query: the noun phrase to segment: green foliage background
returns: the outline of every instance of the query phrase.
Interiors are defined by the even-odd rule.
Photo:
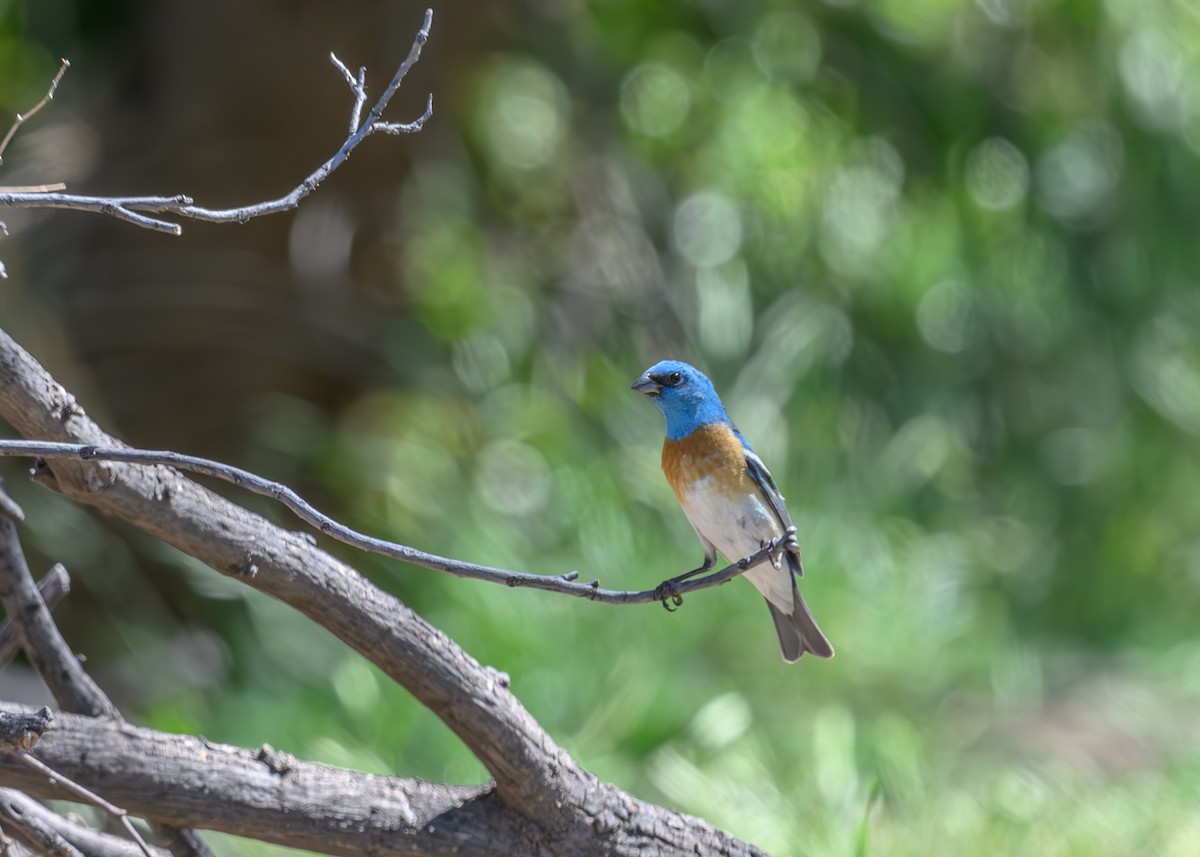
[[[435,92],[436,117],[423,136],[368,144],[411,149],[408,173],[387,198],[387,225],[376,238],[384,285],[358,291],[381,347],[370,381],[330,394],[258,388],[230,459],[311,493],[328,512],[377,535],[468,560],[547,573],[577,569],[613,588],[642,588],[693,566],[701,551],[658,470],[661,418],[627,386],[651,362],[672,355],[703,367],[787,494],[806,557],[805,594],[839,653],[832,662],[781,663],[762,601],[744,583],[693,595],[676,615],[486,586],[335,549],[485,662],[509,673],[517,696],[585,766],[641,796],[702,817],[780,855],[890,854],[1189,855],[1200,853],[1200,456],[1200,241],[1200,19],[1189,4],[1124,0],[865,0],[648,3],[594,1],[503,6],[482,16],[482,37],[417,84]],[[308,759],[436,779],[477,782],[485,773],[442,726],[372,668],[285,608],[143,540],[32,491],[24,498],[40,550],[71,565],[99,612],[66,615],[118,677],[184,639],[205,680],[172,674],[126,699],[137,721],[249,746],[264,741]],[[61,47],[34,39],[20,10],[10,6],[2,89],[7,114],[34,98]],[[112,567],[160,574],[168,616],[123,610],[121,584],[97,582]],[[29,293],[0,299],[29,347],[53,340],[57,307]],[[431,51],[472,16],[470,8],[438,5]],[[395,45],[406,44],[421,10],[402,3]],[[99,53],[105,43],[82,15],[71,32]],[[149,447],[168,444],[127,418],[128,433]],[[88,383],[87,346],[79,345],[73,371]]]

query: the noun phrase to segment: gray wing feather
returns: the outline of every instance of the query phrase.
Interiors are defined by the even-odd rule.
[[[784,529],[793,526],[790,516],[784,504],[784,500],[769,471],[760,458],[744,442],[746,469],[748,474],[757,486],[773,511]],[[793,552],[788,553],[789,564],[796,575],[803,577],[803,566],[798,548]]]

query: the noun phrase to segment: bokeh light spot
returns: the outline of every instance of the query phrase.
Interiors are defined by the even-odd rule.
[[[1084,228],[1098,226],[1109,212],[1123,165],[1124,149],[1120,134],[1109,124],[1097,120],[1078,126],[1063,142],[1046,152],[1037,160],[1037,178],[1038,201],[1047,212],[1071,225]]]
[[[750,343],[753,327],[753,309],[749,284],[749,275],[744,262],[736,258],[726,264],[715,268],[703,268],[697,271],[697,288],[699,300],[699,334],[706,351],[715,357],[730,358],[744,354]]]
[[[1145,28],[1134,32],[1126,41],[1120,50],[1118,66],[1122,83],[1136,110],[1137,115],[1148,125],[1155,128],[1168,128],[1177,125],[1183,113],[1186,79],[1183,58],[1179,49],[1167,35],[1159,29]]]
[[[531,170],[547,164],[554,156],[565,133],[567,112],[569,101],[562,83],[546,68],[527,60],[506,60],[499,63],[490,74],[485,90],[484,121],[485,136],[492,154],[502,164],[518,170]]]
[[[549,468],[543,456],[535,449],[525,444],[507,439],[491,443],[480,455],[477,476],[479,496],[490,509],[507,515],[524,516],[541,510],[548,501],[551,489]]]
[[[821,41],[819,33],[808,18],[797,10],[785,9],[767,15],[759,23],[752,47],[752,54],[755,62],[761,70],[771,78],[786,81],[802,81],[811,79],[816,73],[821,57]]]
[[[1132,375],[1135,387],[1144,400],[1163,416],[1193,435],[1200,435],[1200,341],[1197,337],[1196,320],[1200,315],[1193,306],[1191,313],[1177,312],[1163,314],[1143,327],[1135,340]]]
[[[690,726],[690,731],[695,740],[701,745],[711,749],[719,749],[732,743],[742,736],[750,727],[753,721],[753,713],[745,697],[738,692],[729,692],[716,697],[707,702],[695,715]]]
[[[873,267],[873,257],[893,227],[897,218],[896,207],[905,173],[903,161],[891,145],[882,140],[873,139],[860,146],[835,173],[826,194],[820,242],[822,257],[836,272],[849,274],[868,273]]]
[[[742,218],[735,203],[723,193],[715,190],[704,190],[689,196],[678,207],[675,213],[673,228],[676,249],[685,260],[696,267],[711,268],[729,261],[739,250],[743,237]]]
[[[966,345],[971,303],[970,294],[963,284],[956,281],[947,281],[934,286],[927,291],[918,304],[916,318],[919,331],[928,344],[941,351],[955,353],[962,351]]]
[[[1003,138],[991,138],[978,145],[967,158],[965,182],[969,194],[976,204],[985,209],[998,211],[1011,208],[1021,202],[1026,196],[1030,180],[1029,164],[1019,149]]]
[[[690,110],[692,99],[690,87],[686,79],[671,67],[660,63],[647,63],[637,67],[625,78],[620,90],[620,106],[622,114],[629,125],[639,132],[651,137],[664,137],[676,130],[685,120]]]

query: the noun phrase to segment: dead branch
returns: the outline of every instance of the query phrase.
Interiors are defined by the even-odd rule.
[[[369,659],[439,717],[483,764],[496,782],[487,805],[505,823],[520,827],[528,853],[631,854],[757,853],[749,846],[699,821],[644,803],[597,779],[562,750],[509,691],[507,675],[482,665],[393,596],[380,590],[349,566],[317,548],[305,536],[284,530],[163,466],[75,459],[56,459],[35,471],[38,482],[141,528],[223,573],[289,604]],[[29,354],[0,330],[0,414],[23,435],[111,449],[121,448]],[[169,781],[157,794],[183,787],[166,773]],[[68,766],[63,769],[87,783],[86,772]],[[120,791],[111,796],[138,810]],[[257,839],[275,835],[259,829]]]
[[[0,479],[0,600],[4,605],[14,637],[20,642],[31,662],[60,705],[72,712],[122,719],[119,710],[85,671],[62,637],[50,614],[51,605],[45,601],[39,587],[35,587],[17,537],[15,524],[24,519],[23,511],[7,494]],[[124,810],[71,782],[52,770],[44,769],[47,775],[61,779],[81,797],[118,819],[143,852],[150,857],[148,847]],[[176,857],[212,857],[211,851],[192,831],[175,829],[168,826],[163,829]],[[43,765],[35,758],[21,753],[31,746],[19,745],[15,749],[23,763],[36,768]],[[47,579],[66,579],[66,570],[57,564]],[[47,726],[50,712],[44,708],[38,715],[45,714]],[[40,732],[27,732],[25,737],[40,736]],[[5,744],[0,734],[0,747]]]
[[[448,786],[417,780],[367,774],[286,758],[281,763],[278,754],[217,744],[202,738],[174,735],[61,713],[37,750],[39,757],[82,783],[98,785],[103,770],[103,788],[132,812],[153,814],[178,825],[216,830],[296,848],[351,855],[448,854],[464,848],[464,853],[519,853],[522,849],[511,827],[506,834],[500,822],[504,817],[489,786]],[[59,790],[0,755],[0,782],[45,799],[65,797]],[[495,847],[489,852],[481,834],[485,832]],[[23,709],[0,702],[12,714]]]
[[[132,823],[126,810],[114,804],[59,772],[25,750],[17,750],[11,754],[18,762],[43,775],[48,783],[61,789],[72,798],[98,808],[122,824],[146,857],[154,857],[148,845]]]
[[[61,635],[29,572],[17,535],[14,519],[0,513],[0,599],[23,649],[60,704],[67,709],[98,716],[119,717],[119,712],[82,668],[80,662]],[[0,482],[0,494],[4,493]]]
[[[78,822],[69,820],[48,809],[20,792],[12,789],[0,789],[0,819],[13,826],[30,825],[47,835],[53,834],[87,857],[145,857],[137,845],[121,838],[94,830]],[[168,852],[155,848],[151,848],[152,857],[169,857]],[[22,835],[23,839],[30,839],[29,835]]]
[[[280,502],[302,520],[335,539],[363,551],[387,556],[427,568],[447,572],[459,577],[498,583],[513,588],[524,587],[570,595],[608,604],[641,604],[664,600],[659,590],[626,591],[601,589],[596,581],[577,583],[578,571],[557,575],[541,575],[486,566],[432,554],[412,547],[372,537],[357,531],[321,513],[289,487],[228,464],[170,451],[155,451],[135,449],[124,446],[108,447],[39,441],[0,441],[0,456],[18,456],[123,462],[145,465],[164,465],[218,478]],[[670,592],[677,596],[723,584],[770,559],[778,550],[776,546],[768,546],[715,572],[676,584]]]
[[[70,579],[66,568],[60,564],[55,564],[51,569],[38,583],[38,591],[47,608],[52,611],[70,591]],[[12,622],[7,619],[0,623],[0,670],[10,661],[19,647],[15,629]],[[8,499],[6,493],[3,498]]]
[[[234,208],[214,209],[196,205],[193,198],[187,195],[102,197],[54,192],[21,192],[0,188],[0,206],[13,208],[64,209],[94,212],[112,216],[141,227],[173,235],[180,235],[183,229],[179,224],[154,215],[168,214],[178,218],[217,223],[244,223],[251,219],[293,209],[347,159],[364,138],[376,132],[391,134],[418,132],[432,115],[432,94],[428,98],[425,112],[411,123],[382,122],[382,114],[412,67],[418,60],[429,35],[432,22],[432,9],[427,9],[422,26],[415,36],[409,53],[364,119],[360,119],[366,99],[364,70],[357,81],[351,77],[351,89],[355,99],[350,133],[335,153],[288,193],[276,199]],[[346,75],[345,66],[334,56],[334,65]],[[50,89],[52,93],[64,67]],[[16,124],[8,135],[15,133]]]
[[[39,102],[24,114],[17,114],[13,123],[4,137],[0,142],[0,164],[3,164],[3,154],[12,139],[19,128],[53,99],[58,86],[70,65],[69,61],[63,57],[59,70],[53,78],[47,92]]]

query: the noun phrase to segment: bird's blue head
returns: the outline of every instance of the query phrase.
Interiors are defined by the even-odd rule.
[[[688,436],[699,427],[710,424],[730,422],[723,405],[709,379],[701,372],[689,364],[673,360],[664,360],[647,369],[632,386],[634,390],[645,393],[665,416],[667,437],[672,440],[678,440]]]

